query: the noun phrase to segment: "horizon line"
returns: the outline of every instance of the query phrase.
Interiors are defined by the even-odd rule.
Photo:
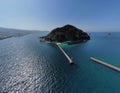
[[[21,30],[34,31],[38,31],[43,32],[44,31],[51,32],[53,30],[45,30],[35,29],[31,29],[19,28],[7,27],[0,27],[0,29],[9,29],[13,30],[11,29],[16,30]],[[89,30],[84,31],[86,30],[82,30],[85,32],[120,32],[120,30],[112,31],[114,30],[100,30],[102,31],[98,30],[92,30],[94,31],[91,30],[87,31]]]

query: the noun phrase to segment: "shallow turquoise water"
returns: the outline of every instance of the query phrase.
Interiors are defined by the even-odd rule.
[[[43,42],[39,42],[39,36],[40,36],[44,35],[40,32],[35,34],[28,35],[21,37],[11,38],[3,40],[0,41],[0,92],[3,93],[3,92],[14,93],[18,92],[19,93],[119,93],[120,91],[120,73],[112,70],[106,67],[96,63],[93,62],[88,58],[92,56],[96,58],[100,59],[116,66],[120,67],[120,61],[119,63],[120,55],[120,33],[113,33],[110,35],[104,32],[105,33],[91,33],[91,40],[87,42],[79,44],[73,45],[61,45],[65,51],[70,55],[68,56],[72,56],[74,61],[75,65],[69,65],[68,61],[61,52],[56,46],[52,44],[48,44]]]

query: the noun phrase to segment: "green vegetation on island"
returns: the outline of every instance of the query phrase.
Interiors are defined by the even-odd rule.
[[[46,36],[41,37],[41,40],[45,41],[54,42],[60,42],[60,43],[64,42],[73,43],[77,43],[85,41],[90,40],[90,36],[85,32],[82,30],[71,25],[64,25],[66,26],[56,28],[54,29]]]

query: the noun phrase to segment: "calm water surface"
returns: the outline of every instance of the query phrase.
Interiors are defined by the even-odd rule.
[[[120,33],[111,33],[113,34],[109,35],[106,33],[91,33],[91,40],[87,42],[79,44],[73,45],[61,45],[66,52],[71,56],[72,56],[75,64],[75,65],[70,66],[68,61],[61,52],[55,45],[48,44],[43,42],[39,42],[39,36],[41,36],[45,34],[45,33],[40,32],[35,34],[28,35],[21,37],[17,37],[6,39],[0,41],[0,93],[6,92],[11,93],[119,93],[120,91],[120,73],[112,70],[101,65],[93,62],[88,58],[92,56],[94,57],[102,60],[106,62],[114,65],[120,67]]]

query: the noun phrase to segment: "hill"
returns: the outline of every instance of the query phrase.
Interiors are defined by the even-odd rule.
[[[64,25],[66,26],[56,28],[51,31],[47,36],[43,37],[41,38],[43,38],[47,41],[54,42],[72,42],[72,43],[76,42],[80,42],[88,40],[90,40],[90,37],[87,33],[80,29],[75,27],[76,26],[68,25]]]

